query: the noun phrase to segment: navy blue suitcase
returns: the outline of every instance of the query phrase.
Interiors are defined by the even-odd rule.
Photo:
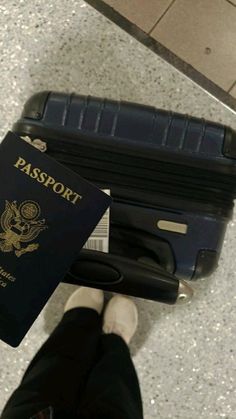
[[[95,251],[82,251],[79,262],[72,267],[65,280],[69,282],[85,284],[140,297],[174,303],[177,297],[176,291],[179,286],[179,279],[196,279],[211,274],[217,266],[227,224],[232,215],[233,201],[236,195],[236,133],[228,127],[209,121],[141,105],[78,95],[50,92],[41,92],[31,97],[26,104],[21,117],[12,129],[21,136],[41,145],[43,151],[102,188],[110,188],[113,199],[111,210],[110,248],[108,255]],[[155,282],[155,275],[151,270],[157,270],[159,278],[164,278],[163,283]]]

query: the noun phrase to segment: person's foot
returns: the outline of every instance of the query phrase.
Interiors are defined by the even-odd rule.
[[[77,308],[90,308],[96,310],[100,315],[101,313],[103,308],[104,302],[104,294],[102,290],[84,287],[81,287],[75,291],[68,299],[64,309],[64,313],[72,309]]]
[[[137,308],[134,302],[130,299],[124,296],[117,295],[110,300],[105,311],[104,317],[103,330],[105,334],[109,334],[113,333],[118,335],[124,339],[128,345],[136,331],[138,324],[138,313]]]

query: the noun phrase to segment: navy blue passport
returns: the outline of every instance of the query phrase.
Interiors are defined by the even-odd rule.
[[[0,146],[0,339],[13,346],[18,346],[60,281],[64,278],[65,274],[111,202],[110,197],[76,174],[32,146],[14,134],[9,132]]]

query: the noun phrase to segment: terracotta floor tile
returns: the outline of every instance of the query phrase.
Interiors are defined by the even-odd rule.
[[[151,34],[151,36],[164,45],[211,80],[227,91],[236,79],[236,8],[227,1],[219,0],[177,0],[169,10]]]
[[[172,0],[105,0],[105,2],[111,6],[121,14],[127,18],[133,23],[148,33],[154,25],[162,15],[172,2]]]

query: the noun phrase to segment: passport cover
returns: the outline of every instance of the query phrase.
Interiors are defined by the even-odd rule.
[[[79,252],[111,202],[111,198],[94,186],[73,172],[35,148],[13,133],[9,132],[0,146],[0,339],[13,346],[18,346],[60,281],[64,278],[67,271],[77,257]]]

